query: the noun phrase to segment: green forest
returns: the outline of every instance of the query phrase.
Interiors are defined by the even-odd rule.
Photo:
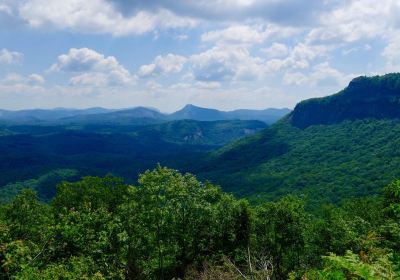
[[[48,122],[44,124],[3,124],[0,128],[0,279],[100,279],[211,280],[216,279],[239,280],[400,279],[400,111],[399,107],[400,73],[382,76],[356,78],[342,91],[332,96],[304,101],[298,104],[292,112],[273,124],[247,120],[198,121],[194,120],[165,120],[148,124],[117,124],[97,122],[100,115],[88,115],[81,118],[94,118],[94,123],[76,123]],[[109,118],[115,122],[127,112],[111,112]],[[198,110],[189,105],[190,112],[198,116]]]
[[[290,195],[275,201],[253,205],[244,199],[237,199],[209,182],[201,182],[189,173],[183,174],[176,170],[158,166],[154,170],[141,173],[137,184],[131,185],[116,177],[85,177],[75,182],[63,182],[57,186],[57,195],[48,203],[40,202],[35,191],[28,189],[23,191],[11,201],[1,206],[0,215],[0,279],[211,279],[400,279],[400,180],[396,180],[386,186],[379,195],[347,200],[339,205],[323,204],[312,212],[305,210],[306,201],[301,197]]]
[[[200,178],[210,180],[219,184],[227,191],[235,193],[238,197],[246,197],[255,202],[261,202],[267,200],[275,200],[287,194],[306,195],[309,207],[317,207],[322,201],[336,204],[347,198],[378,194],[382,193],[382,188],[400,176],[400,171],[398,167],[400,163],[399,147],[400,143],[400,120],[379,120],[369,119],[353,121],[345,121],[337,124],[327,125],[314,125],[302,130],[292,126],[284,119],[259,133],[232,143],[207,155],[203,161],[193,166],[193,173],[197,174]]]

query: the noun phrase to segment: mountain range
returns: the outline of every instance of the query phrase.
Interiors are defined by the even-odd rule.
[[[4,124],[0,126],[0,185],[7,185],[9,194],[16,187],[15,182],[31,179],[47,178],[57,170],[68,170],[67,174],[84,175],[103,175],[110,172],[134,183],[137,174],[159,163],[184,171],[189,171],[204,179],[220,185],[223,189],[241,197],[248,197],[254,202],[277,199],[290,193],[306,197],[310,208],[322,203],[340,203],[349,198],[379,194],[384,186],[396,178],[400,178],[400,74],[393,73],[381,76],[354,78],[346,88],[334,95],[302,101],[291,112],[287,109],[241,110],[226,112],[188,105],[173,114],[164,114],[153,109],[142,107],[116,111],[99,108],[80,110],[57,109],[50,112],[44,110],[11,112],[1,111]],[[55,192],[46,190],[48,196]]]
[[[272,108],[263,110],[238,110],[226,112],[213,109],[204,108],[191,105],[186,105],[184,108],[171,114],[162,113],[155,109],[144,107],[137,107],[129,109],[106,109],[102,108],[76,109],[67,109],[61,108],[49,110],[40,109],[15,111],[0,110],[0,123],[25,124],[98,124],[121,125],[139,125],[159,123],[176,120],[183,120],[187,119],[201,121],[238,120],[258,120],[270,124],[276,121],[290,112],[290,109],[276,109]]]

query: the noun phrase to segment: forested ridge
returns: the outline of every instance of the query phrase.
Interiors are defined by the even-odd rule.
[[[398,148],[400,144],[400,73],[370,78],[362,77],[353,80],[347,88],[333,96],[301,102],[292,113],[265,129],[265,124],[255,121],[227,121],[203,122],[184,120],[156,124],[115,126],[106,124],[42,126],[8,125],[0,129],[1,169],[0,208],[0,279],[185,279],[189,280],[234,279],[400,279],[400,154]],[[220,145],[247,134],[254,134],[224,146]],[[143,171],[153,167],[157,161],[163,163],[151,171]]]
[[[316,98],[300,102],[291,113],[276,123],[254,135],[238,140],[212,152],[190,166],[189,170],[203,179],[209,180],[222,186],[224,190],[231,192],[240,197],[245,197],[255,201],[275,200],[287,194],[305,195],[311,207],[317,206],[323,201],[336,204],[348,198],[376,194],[380,194],[384,186],[400,176],[400,156],[398,148],[400,144],[400,74],[396,73],[380,76],[355,78],[345,89],[336,94],[321,98]]]
[[[48,204],[41,203],[33,190],[25,190],[10,202],[0,207],[0,274],[2,279],[400,279],[400,180],[395,181],[384,188],[382,195],[359,198],[343,202],[340,206],[324,204],[313,212],[306,211],[304,199],[294,196],[286,196],[274,202],[265,202],[256,206],[250,205],[246,199],[237,199],[211,184],[199,182],[192,174],[182,174],[175,170],[159,166],[152,171],[148,171],[141,175],[136,186],[125,184],[122,179],[110,176],[104,177],[86,177],[76,182],[64,182],[58,186],[56,197]]]

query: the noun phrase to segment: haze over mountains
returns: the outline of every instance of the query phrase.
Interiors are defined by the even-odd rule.
[[[291,111],[287,108],[279,109],[272,108],[263,110],[238,110],[226,112],[213,109],[203,108],[192,105],[188,105],[181,109],[171,114],[164,114],[155,109],[144,107],[137,107],[129,109],[106,109],[102,108],[74,109],[64,109],[62,108],[50,110],[40,110],[42,109],[14,111],[0,110],[0,121],[7,122],[31,124],[32,123],[53,123],[60,124],[77,123],[86,124],[90,123],[115,124],[115,125],[122,124],[126,125],[158,123],[175,120],[182,120],[187,119],[201,121],[238,120],[258,120],[270,124],[276,121]]]

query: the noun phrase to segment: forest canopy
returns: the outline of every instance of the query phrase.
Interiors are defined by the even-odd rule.
[[[192,174],[182,174],[175,170],[159,166],[155,170],[142,173],[136,186],[125,184],[123,180],[115,177],[86,177],[76,182],[65,182],[58,185],[56,196],[47,204],[40,201],[33,190],[24,190],[10,202],[1,206],[0,215],[0,278],[5,279],[60,279],[60,274],[65,279],[330,279],[398,279],[400,266],[400,181],[395,181],[385,188],[382,196],[359,198],[347,201],[340,206],[324,205],[312,213],[305,210],[305,200],[294,196],[287,196],[275,202],[268,202],[255,206],[251,205],[244,199],[236,199],[213,184],[200,182]]]

